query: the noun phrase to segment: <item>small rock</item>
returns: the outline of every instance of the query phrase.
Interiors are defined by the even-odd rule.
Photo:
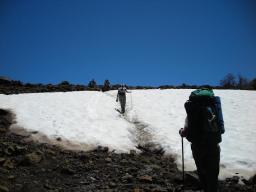
[[[112,162],[112,159],[108,157],[108,158],[105,159],[106,162]]]
[[[227,183],[236,184],[238,183],[240,179],[239,176],[234,176],[230,178],[226,178],[226,181]]]
[[[27,150],[27,148],[22,146],[18,146],[18,145],[15,147],[18,152],[21,153]]]
[[[157,186],[152,189],[150,190],[153,192],[167,192],[168,190],[162,187],[158,186]]]
[[[8,169],[13,169],[14,167],[14,163],[9,159],[5,161],[3,165],[3,167],[10,168]]]
[[[151,175],[151,174],[153,170],[151,166],[147,165],[144,167],[145,168],[141,170],[139,174],[140,175]]]
[[[94,151],[97,152],[108,152],[109,150],[109,148],[107,147],[98,146]]]
[[[4,150],[5,154],[10,155],[11,155],[15,152],[15,148],[13,146],[9,146],[8,148]]]
[[[139,179],[141,181],[148,182],[152,182],[152,177],[148,175],[142,175],[144,176],[140,176]]]
[[[233,176],[232,178],[232,182],[236,184],[239,182],[239,176]]]
[[[116,183],[112,182],[110,182],[109,185],[111,187],[116,187]]]
[[[9,144],[10,143],[6,142],[1,143],[5,146],[9,146]]]
[[[134,155],[132,156],[136,155],[136,151],[134,150],[130,150],[130,155]]]
[[[147,143],[143,145],[139,144],[137,147],[136,145],[137,149],[138,149],[142,151],[143,153],[150,154],[163,155],[165,152],[161,145],[156,143],[150,142],[151,143]]]
[[[134,172],[138,172],[139,168],[135,167],[129,167],[125,169],[127,173],[128,172],[130,173]]]
[[[6,160],[6,159],[1,157],[0,160],[0,164],[4,163]]]
[[[1,127],[0,130],[0,132],[4,133],[4,132],[8,131],[6,129]]]
[[[53,187],[46,183],[44,186],[44,188],[49,190],[52,189],[53,189]]]
[[[43,152],[39,150],[38,150],[35,152],[39,155],[43,155],[45,153]]]
[[[153,164],[148,166],[152,168],[150,169],[159,170],[162,168],[160,166],[156,164]]]
[[[56,140],[58,141],[62,141],[61,137],[57,137]]]
[[[31,134],[37,134],[39,132],[37,131],[32,131]]]
[[[21,189],[23,186],[24,185],[20,184],[17,183],[13,186],[15,186],[15,189]],[[17,190],[19,191],[21,190]]]
[[[243,178],[244,179],[241,179],[242,182],[247,185],[249,184],[249,181]]]
[[[61,172],[62,174],[71,175],[75,174],[75,171],[74,170],[70,168],[65,167],[61,169]]]
[[[47,149],[46,151],[47,153],[52,155],[56,155],[56,153],[52,150],[51,149]]]
[[[0,192],[9,192],[9,190],[6,186],[0,185]]]
[[[93,181],[94,181],[98,180],[94,178],[95,177],[91,177],[89,178]]]
[[[8,179],[12,180],[13,179],[16,177],[14,175],[10,175],[9,177],[8,175]]]
[[[79,183],[83,185],[87,185],[91,183],[88,181],[80,181]]]
[[[132,179],[134,177],[128,173],[126,173],[122,178],[122,180],[127,180],[128,181]]]
[[[25,156],[25,162],[26,160],[25,164],[34,164],[39,163],[42,159],[41,155],[40,155],[35,152],[28,154]]]
[[[80,155],[78,156],[81,161],[85,161],[88,157],[87,154],[83,153],[80,153],[82,154],[78,154]]]
[[[119,162],[123,164],[130,163],[125,159],[123,159]]]

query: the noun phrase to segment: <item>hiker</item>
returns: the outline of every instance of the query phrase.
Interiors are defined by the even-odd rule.
[[[191,144],[191,148],[194,160],[197,168],[197,172],[203,189],[206,192],[218,192],[218,181],[220,158],[220,148],[219,144],[222,140],[221,135],[225,132],[221,106],[220,97],[214,96],[212,89],[207,88],[203,89],[199,89],[192,92],[190,96],[188,101],[184,104],[187,115],[185,122],[185,126],[179,130],[180,137],[185,137]]]
[[[121,113],[125,113],[126,97],[126,93],[132,93],[128,91],[127,91],[126,87],[123,83],[121,86],[122,87],[119,87],[116,100],[117,103],[119,99],[119,101],[121,106]]]

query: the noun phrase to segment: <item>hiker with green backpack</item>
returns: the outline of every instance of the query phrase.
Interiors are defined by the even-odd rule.
[[[184,105],[187,115],[184,128],[180,129],[179,133],[181,137],[185,137],[191,144],[191,148],[194,160],[197,168],[197,172],[200,180],[201,185],[205,192],[218,192],[218,181],[220,158],[220,148],[219,144],[222,140],[221,135],[225,132],[220,97],[214,95],[213,89],[204,88],[193,91],[190,95],[189,99]]]

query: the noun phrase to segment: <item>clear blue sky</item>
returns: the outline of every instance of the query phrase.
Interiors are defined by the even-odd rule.
[[[228,73],[240,74],[250,79],[256,77],[256,0],[250,0],[157,0],[29,0],[0,0],[0,76],[7,76],[13,79],[36,83],[57,83],[63,80],[67,80],[73,83],[86,83],[93,78],[101,85],[105,79],[109,79],[111,83],[124,83],[132,85],[158,85],[169,84],[178,85],[182,83],[201,85],[205,84],[218,85],[220,80]]]

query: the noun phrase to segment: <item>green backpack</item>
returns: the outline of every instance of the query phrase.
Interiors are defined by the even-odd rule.
[[[192,92],[191,93],[190,97],[203,97],[201,96],[206,97],[214,97],[214,93],[212,89],[204,88],[200,89],[198,89]]]

